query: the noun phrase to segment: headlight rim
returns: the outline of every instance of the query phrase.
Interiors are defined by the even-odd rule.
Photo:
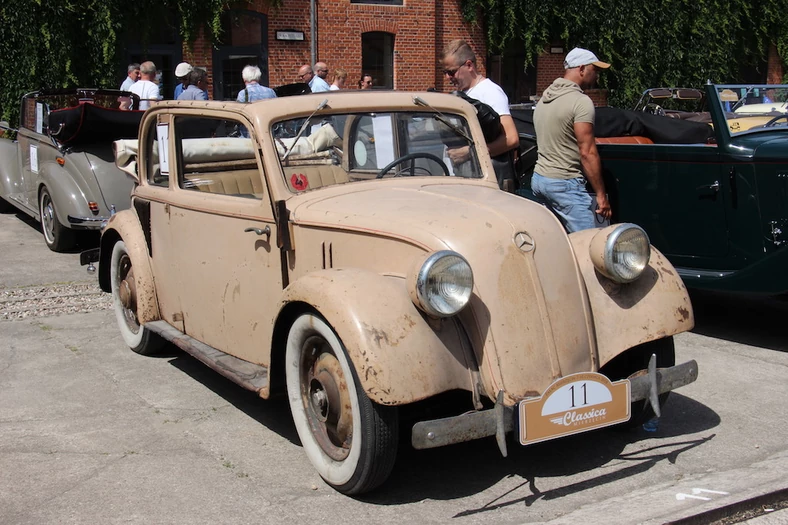
[[[633,282],[640,278],[647,267],[650,260],[651,250],[651,246],[650,239],[646,231],[638,225],[633,223],[622,223],[615,226],[615,228],[608,236],[604,245],[603,262],[606,276],[621,284],[625,284]],[[632,278],[628,278],[621,275],[615,269],[615,264],[612,259],[613,252],[616,244],[623,233],[633,229],[639,230],[645,238],[648,251],[643,269]]]
[[[427,255],[418,266],[412,279],[413,287],[413,292],[412,297],[417,307],[431,317],[442,318],[447,318],[456,315],[464,309],[470,303],[470,299],[473,293],[474,284],[472,267],[466,258],[456,251],[450,250],[437,250]],[[471,281],[467,298],[462,306],[455,311],[450,313],[444,312],[436,309],[429,299],[429,295],[426,288],[430,272],[437,262],[448,256],[456,257],[462,261],[468,268]]]

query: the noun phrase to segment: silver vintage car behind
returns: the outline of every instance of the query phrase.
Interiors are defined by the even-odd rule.
[[[113,140],[136,137],[142,112],[123,110],[136,95],[116,90],[80,89],[31,92],[22,97],[19,130],[13,130],[6,122],[0,123],[0,129],[16,131],[16,140],[0,139],[0,211],[10,211],[13,206],[40,221],[47,246],[54,251],[66,251],[74,247],[77,239],[76,230],[99,230],[113,211],[129,208],[133,181],[115,166],[112,145]]]

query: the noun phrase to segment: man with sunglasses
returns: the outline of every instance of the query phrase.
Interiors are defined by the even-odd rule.
[[[321,62],[317,62],[314,67],[314,68],[308,65],[304,65],[299,69],[298,76],[303,83],[308,83],[311,90],[314,93],[325,91],[329,91],[330,87],[324,79],[328,72],[328,68],[326,64]],[[323,77],[320,76],[322,73]]]
[[[565,75],[555,80],[544,92],[535,109],[533,119],[538,142],[538,156],[531,183],[531,188],[537,201],[544,204],[555,213],[569,233],[597,227],[596,214],[605,219],[611,218],[611,208],[606,195],[602,175],[600,158],[595,143],[594,127],[595,111],[593,102],[582,90],[594,87],[600,69],[608,69],[610,64],[600,61],[593,52],[581,48],[575,48],[568,53],[564,61]],[[586,179],[596,194],[597,206],[593,207],[593,198],[586,190]]]
[[[501,131],[497,138],[486,144],[493,161],[499,185],[503,188],[503,180],[514,178],[512,151],[519,146],[519,136],[510,112],[508,98],[502,88],[484,76],[477,70],[475,54],[467,42],[458,38],[448,44],[443,55],[444,74],[455,87],[470,97],[488,105],[500,115]],[[447,154],[453,163],[457,165],[469,159],[469,147],[450,149]]]

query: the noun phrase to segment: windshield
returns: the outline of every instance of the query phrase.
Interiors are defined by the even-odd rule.
[[[284,176],[290,189],[297,192],[338,184],[403,176],[413,177],[452,176],[468,178],[479,178],[483,176],[475,150],[470,139],[471,132],[465,119],[457,115],[426,112],[392,112],[386,113],[323,114],[318,112],[308,120],[304,118],[282,121],[273,125],[273,133]],[[460,160],[451,161],[450,157]]]
[[[727,122],[728,127],[732,135],[747,132],[770,130],[788,130],[788,85],[756,85],[754,86],[723,86],[717,87],[717,94]]]

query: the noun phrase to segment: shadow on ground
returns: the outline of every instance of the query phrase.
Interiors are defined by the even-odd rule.
[[[781,351],[788,351],[788,324],[784,321],[788,316],[788,302],[784,299],[765,298],[754,296],[723,294],[711,292],[692,291],[690,295],[694,309],[696,325],[693,332],[703,335],[748,345]]]
[[[430,450],[415,450],[410,445],[410,429],[413,422],[401,424],[397,463],[391,476],[381,489],[357,499],[379,505],[393,505],[415,502],[425,499],[452,500],[480,493],[506,478],[517,476],[525,480],[527,497],[521,490],[502,496],[481,508],[462,510],[457,516],[479,513],[518,503],[529,505],[539,499],[555,499],[646,472],[660,461],[674,462],[682,452],[704,444],[715,437],[713,433],[692,439],[682,439],[682,436],[696,435],[714,428],[721,422],[718,415],[706,406],[674,392],[665,407],[657,432],[647,432],[641,428],[630,430],[605,429],[529,446],[522,448],[511,435],[508,440],[508,458],[503,458],[493,437]],[[249,416],[294,444],[300,443],[292,421],[286,396],[265,400],[233,383],[186,354],[175,350],[169,363],[199,382]],[[569,476],[591,470],[607,466],[598,476],[543,492],[538,489],[539,479]],[[649,448],[632,453],[624,453],[626,446],[645,439],[666,440]]]

